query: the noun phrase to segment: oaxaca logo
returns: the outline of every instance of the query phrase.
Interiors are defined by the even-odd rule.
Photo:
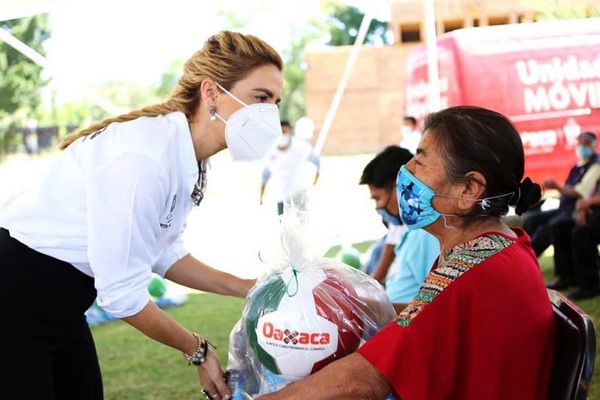
[[[290,381],[296,381],[357,349],[363,334],[363,323],[357,320],[356,313],[362,310],[361,305],[353,300],[358,298],[357,293],[341,274],[329,268],[311,268],[299,273],[290,267],[286,267],[279,273],[275,273],[259,284],[249,296],[244,310],[249,352],[265,369]],[[294,282],[293,288],[290,282]]]
[[[326,332],[300,332],[295,330],[293,331],[287,328],[277,328],[270,322],[264,322],[262,329],[262,334],[265,339],[269,339],[277,341],[281,341],[286,344],[301,345],[330,345],[330,334]]]

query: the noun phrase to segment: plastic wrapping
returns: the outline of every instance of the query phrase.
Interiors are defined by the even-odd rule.
[[[251,399],[258,395],[272,392],[321,369],[326,365],[353,352],[394,317],[394,310],[381,285],[368,275],[337,260],[313,256],[319,245],[313,246],[315,238],[307,222],[296,214],[282,218],[282,246],[286,256],[285,261],[273,267],[259,279],[246,298],[241,318],[231,332],[228,365],[229,382],[234,399]]]

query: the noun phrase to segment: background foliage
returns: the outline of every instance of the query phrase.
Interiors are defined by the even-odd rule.
[[[331,15],[328,19],[327,29],[330,36],[329,45],[336,46],[353,45],[356,39],[357,34],[362,21],[365,14],[355,7],[338,4],[333,7],[333,11]],[[391,39],[386,21],[382,21],[374,18],[371,22],[365,40],[365,44],[370,45],[376,44],[378,45],[391,44]]]
[[[20,128],[27,124],[28,120],[34,118],[39,111],[41,100],[41,90],[48,82],[42,79],[42,67],[36,64],[4,41],[0,41],[0,156],[9,151],[15,151],[21,142]],[[26,43],[40,54],[44,55],[43,42],[50,37],[47,14],[32,17],[5,21],[0,21],[0,27],[20,40]]]
[[[38,126],[59,126],[61,135],[67,130],[107,117],[107,113],[88,99],[82,99],[74,103],[58,103],[56,91],[50,91],[49,102],[42,102],[42,92],[49,81],[43,77],[42,68],[7,44],[0,40],[0,159],[4,153],[18,151],[23,145],[22,128],[32,120],[37,121]],[[280,105],[281,117],[293,123],[305,113],[304,83],[306,68],[304,53],[313,43],[331,46],[350,45],[354,43],[364,14],[359,8],[346,5],[340,0],[321,0],[322,14],[295,28],[291,41],[281,52],[286,64],[284,75],[284,95]],[[184,60],[174,60],[154,85],[144,86],[128,82],[105,82],[92,89],[125,111],[165,100],[173,89],[181,72]],[[537,20],[595,17],[600,16],[600,0],[522,0],[528,5],[540,10]],[[44,43],[51,35],[48,15],[43,15],[0,22],[0,29],[6,30],[41,54],[45,56]],[[386,21],[374,19],[371,24],[365,41],[366,45],[388,45],[392,40]],[[249,23],[250,16],[226,10],[215,17],[222,19],[224,28],[238,30],[245,28]]]

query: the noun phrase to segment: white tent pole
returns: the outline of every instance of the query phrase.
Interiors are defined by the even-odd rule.
[[[424,0],[424,9],[426,32],[426,42],[428,66],[429,95],[428,104],[429,111],[439,111],[441,108],[441,103],[439,79],[437,42],[436,28],[435,5],[434,0]]]
[[[328,135],[345,90],[348,81],[360,51],[363,44],[371,22],[372,16],[367,11],[363,18],[358,33],[347,61],[340,81],[326,115],[315,146],[315,153],[320,154]]]
[[[2,40],[33,61],[44,68],[49,68],[49,65],[47,59],[30,47],[22,42],[11,34],[5,30],[0,28],[0,40]]]
[[[36,51],[15,37],[4,29],[0,28],[0,40],[2,40],[40,66],[51,71],[52,69],[47,59]],[[94,103],[111,115],[117,115],[123,113],[120,109],[109,101],[91,89],[87,87],[87,94]]]

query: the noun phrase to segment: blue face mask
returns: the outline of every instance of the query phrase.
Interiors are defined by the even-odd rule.
[[[422,182],[403,166],[402,166],[398,174],[397,181],[397,193],[401,218],[409,230],[419,229],[434,223],[440,216],[444,218],[444,225],[448,228],[453,228],[447,224],[445,217],[462,217],[461,215],[449,214],[443,214],[434,209],[432,204],[432,200],[435,196],[453,199],[462,199],[457,197],[436,194],[432,189]],[[512,197],[516,192],[511,192],[495,196],[473,200],[468,200],[478,203],[482,210],[486,210],[491,207],[490,201],[501,198]],[[489,215],[484,212],[481,216]]]
[[[382,208],[378,208],[376,209],[377,213],[381,216],[384,222],[388,224],[392,224],[397,226],[402,225],[402,222],[399,216],[395,216],[388,212],[386,208],[384,207]]]
[[[587,146],[583,145],[578,145],[576,151],[578,156],[583,159],[587,160],[588,159],[592,156],[593,152],[591,148]]]
[[[397,193],[401,218],[408,229],[412,230],[422,228],[435,222],[441,215],[440,213],[433,208],[431,200],[435,195],[434,191],[418,179],[403,165],[398,173],[397,182]]]

